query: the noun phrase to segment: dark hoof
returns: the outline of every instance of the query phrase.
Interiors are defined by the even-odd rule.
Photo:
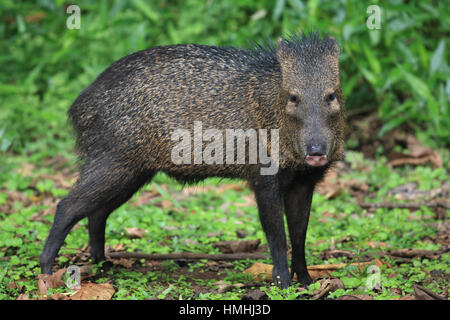
[[[273,272],[272,276],[273,282],[275,285],[283,289],[285,289],[291,286],[292,285],[292,281],[289,273],[286,269],[286,272],[279,273],[277,272]]]
[[[300,283],[302,288],[308,289],[310,284],[314,282],[313,281],[309,275],[305,275],[307,276],[297,277],[299,278],[298,282]]]
[[[97,264],[100,266],[100,271],[103,272],[107,272],[112,269],[113,265],[114,264],[110,261],[102,261]]]
[[[47,274],[51,275],[53,272],[52,273],[53,261],[51,262],[48,261],[52,259],[48,259],[44,256],[41,256],[40,259],[41,273],[43,274]]]

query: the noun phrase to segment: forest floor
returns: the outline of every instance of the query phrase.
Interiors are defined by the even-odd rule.
[[[402,140],[387,156],[376,154],[376,147],[347,152],[345,161],[337,163],[318,187],[314,196],[307,238],[307,261],[310,273],[315,282],[306,289],[296,282],[291,288],[283,290],[271,284],[271,263],[265,238],[261,228],[253,195],[245,183],[237,180],[208,179],[200,184],[184,188],[161,173],[109,217],[106,230],[106,245],[109,267],[90,263],[86,218],[74,226],[55,261],[53,276],[40,275],[39,256],[52,223],[57,203],[67,194],[77,175],[74,157],[69,159],[59,156],[44,159],[10,154],[0,175],[0,299],[255,299],[448,299],[450,269],[449,248],[450,242],[449,199],[450,191],[447,153],[443,157],[437,152],[422,146],[412,135],[404,134],[395,138]],[[78,266],[81,273],[81,284],[70,289],[72,277],[67,271],[68,266]],[[364,156],[372,151],[372,157]]]

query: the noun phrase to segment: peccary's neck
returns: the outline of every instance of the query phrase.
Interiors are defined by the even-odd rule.
[[[248,82],[247,87],[250,93],[250,109],[258,121],[258,127],[269,129],[279,128],[280,123],[278,123],[280,118],[278,114],[280,111],[282,78],[280,65],[274,56],[269,52],[259,52],[247,51],[250,57],[246,61],[246,65],[242,72]]]

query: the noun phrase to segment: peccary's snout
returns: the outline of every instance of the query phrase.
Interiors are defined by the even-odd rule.
[[[325,143],[321,142],[322,143],[317,143],[313,142],[315,143],[309,143],[307,146],[307,155],[314,156],[321,156],[326,155],[326,147]]]
[[[328,158],[326,148],[326,144],[323,142],[315,142],[315,141],[307,144],[306,152],[306,156],[305,160],[308,165],[315,167],[321,166],[325,165],[328,161]]]

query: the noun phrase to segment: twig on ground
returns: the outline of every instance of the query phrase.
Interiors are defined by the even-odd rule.
[[[450,203],[442,202],[425,202],[423,203],[358,203],[359,206],[365,209],[378,208],[386,208],[391,209],[398,208],[419,209],[422,207],[442,207],[448,209],[450,209]]]
[[[218,254],[206,254],[200,253],[182,252],[178,253],[158,254],[150,254],[131,252],[113,252],[105,254],[111,258],[130,258],[152,260],[179,260],[183,259],[190,260],[198,260],[202,259],[211,260],[232,260],[255,259],[265,259],[269,257],[263,254],[257,253],[240,253]]]
[[[371,256],[376,256],[380,257],[387,256],[391,258],[398,259],[408,259],[421,257],[430,259],[438,257],[443,254],[449,253],[450,248],[446,247],[439,250],[433,250],[411,249],[397,249],[378,252],[372,252],[368,254]]]

